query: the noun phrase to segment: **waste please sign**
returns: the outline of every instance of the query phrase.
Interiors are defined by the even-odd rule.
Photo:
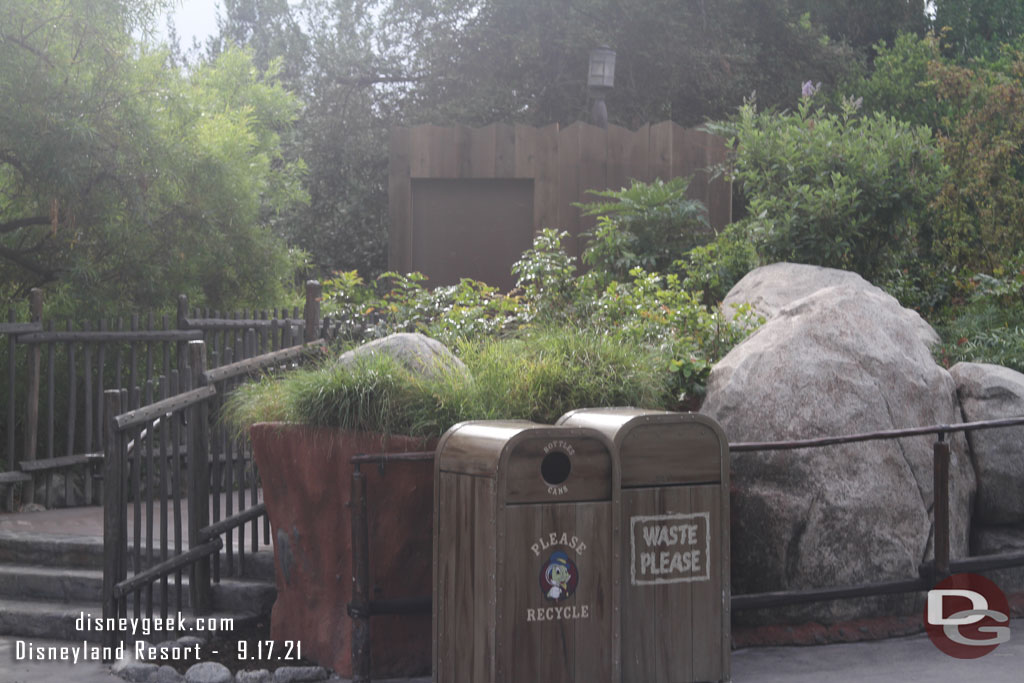
[[[709,536],[710,512],[699,512],[688,514],[672,514],[648,516],[635,516],[630,518],[632,564],[630,577],[632,585],[647,585],[710,580],[710,540]]]

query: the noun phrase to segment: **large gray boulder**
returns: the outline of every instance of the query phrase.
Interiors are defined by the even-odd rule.
[[[976,466],[978,481],[976,512],[977,520],[985,524],[1013,524],[1024,522],[1024,426],[972,431],[967,436]],[[971,363],[957,363],[949,371],[955,381],[964,419],[968,421],[976,421],[1024,416],[1024,375],[1008,368],[991,364]]]
[[[341,355],[337,361],[341,364],[348,364],[363,356],[377,354],[390,355],[412,372],[426,376],[435,376],[447,372],[454,372],[468,375],[468,369],[445,345],[438,341],[419,333],[396,333],[367,343]]]
[[[721,424],[731,443],[799,439],[960,422],[953,378],[934,362],[917,321],[891,297],[856,283],[823,288],[777,309],[769,321],[729,353],[712,369],[703,411]],[[846,585],[917,577],[919,564],[931,557],[931,513],[933,501],[932,436],[874,441],[805,450],[734,453],[732,457],[732,570],[734,594]],[[974,476],[964,440],[956,435],[951,440],[951,536],[953,557],[967,555]],[[791,611],[793,618],[831,621],[869,616],[911,606],[898,600],[824,602]]]
[[[856,273],[813,265],[780,262],[754,269],[737,282],[723,300],[723,308],[731,317],[737,304],[748,304],[759,314],[768,319],[775,317],[782,308],[813,293],[829,287],[844,286],[881,296],[896,306],[923,343],[932,345],[941,341],[936,332],[914,311],[900,307],[897,300]]]

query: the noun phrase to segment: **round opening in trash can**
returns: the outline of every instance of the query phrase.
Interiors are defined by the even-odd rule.
[[[541,473],[545,482],[550,485],[557,485],[565,482],[569,476],[571,469],[571,463],[570,459],[566,453],[559,451],[552,451],[543,458],[541,465]]]

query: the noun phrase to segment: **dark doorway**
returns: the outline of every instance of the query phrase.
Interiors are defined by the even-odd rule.
[[[413,269],[428,275],[430,286],[455,284],[463,277],[478,279],[507,291],[514,286],[515,280],[511,273],[511,265],[532,245],[534,204],[532,179],[413,179],[412,183]]]

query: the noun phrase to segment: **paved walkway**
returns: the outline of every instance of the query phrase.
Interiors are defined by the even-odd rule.
[[[751,648],[734,651],[732,657],[733,682],[738,683],[893,683],[897,682],[1018,683],[1024,679],[1024,619],[1011,620],[1011,640],[1001,645],[991,654],[975,660],[958,660],[939,652],[925,634],[879,641],[835,645]],[[16,659],[17,642],[29,639],[0,636],[0,683],[113,683],[121,680],[109,674],[109,666],[95,662],[73,664],[66,662],[41,662]],[[14,515],[0,515],[0,531],[21,531],[40,535],[79,536],[101,536],[102,512],[100,508],[76,508]],[[416,679],[408,683],[425,683],[430,679]],[[31,641],[36,645],[47,645],[48,641]]]

